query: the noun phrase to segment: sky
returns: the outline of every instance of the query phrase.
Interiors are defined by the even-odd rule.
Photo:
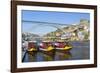
[[[46,24],[38,24],[31,22],[23,22],[26,21],[36,21],[43,22],[56,23],[65,24],[64,26],[66,26],[70,24],[71,25],[72,24],[76,24],[80,22],[80,19],[85,19],[90,20],[90,14],[88,13],[81,13],[77,12],[79,13],[73,12],[60,12],[46,11],[42,11],[28,10],[22,10],[22,31],[25,32],[29,32],[40,35],[41,36],[42,36],[47,33],[50,32],[57,30],[58,29],[49,25],[52,25],[54,24],[48,24],[48,25]],[[62,26],[64,25],[60,25],[60,27]],[[55,24],[54,25],[55,26]]]

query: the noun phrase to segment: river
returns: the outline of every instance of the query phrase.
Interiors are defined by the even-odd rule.
[[[73,41],[75,42],[68,42],[72,44],[71,45],[74,47],[67,53],[66,53],[55,51],[53,55],[45,54],[42,52],[36,52],[31,54],[27,53],[25,54],[23,60],[21,61],[26,62],[37,62],[50,61],[55,61],[68,60],[78,60],[89,59],[90,57],[90,42],[88,41],[83,41],[85,42],[81,41]]]

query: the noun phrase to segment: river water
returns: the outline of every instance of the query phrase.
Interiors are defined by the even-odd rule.
[[[77,41],[73,42],[70,42],[73,47],[70,51],[66,53],[55,51],[54,54],[50,55],[52,54],[46,54],[42,52],[36,52],[31,54],[27,53],[26,52],[22,61],[25,62],[36,62],[49,61],[55,61],[68,60],[78,60],[89,59],[90,57],[90,42],[88,41],[83,41],[85,42],[81,41]],[[24,54],[24,51],[23,52]]]

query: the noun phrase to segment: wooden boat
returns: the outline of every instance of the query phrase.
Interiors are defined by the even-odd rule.
[[[67,42],[57,42],[56,41],[55,46],[56,51],[57,51],[65,53],[69,52],[72,48],[72,46]]]
[[[40,51],[44,53],[49,55],[53,55],[54,53],[54,47],[51,42],[42,42],[41,44],[40,42],[39,49]]]
[[[31,52],[37,52],[38,51],[36,42],[31,41],[29,42],[28,43],[28,47],[27,52],[33,53]]]

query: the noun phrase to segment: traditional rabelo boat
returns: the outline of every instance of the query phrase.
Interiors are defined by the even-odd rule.
[[[48,42],[44,41],[40,43],[39,46],[39,50],[44,53],[49,55],[53,55],[54,53],[54,47],[52,43],[53,42]]]
[[[29,41],[28,43],[28,47],[27,52],[30,53],[37,52],[38,50],[36,41]]]
[[[72,46],[67,42],[57,42],[53,45],[55,45],[56,52],[57,51],[65,53],[69,52],[72,48]]]

